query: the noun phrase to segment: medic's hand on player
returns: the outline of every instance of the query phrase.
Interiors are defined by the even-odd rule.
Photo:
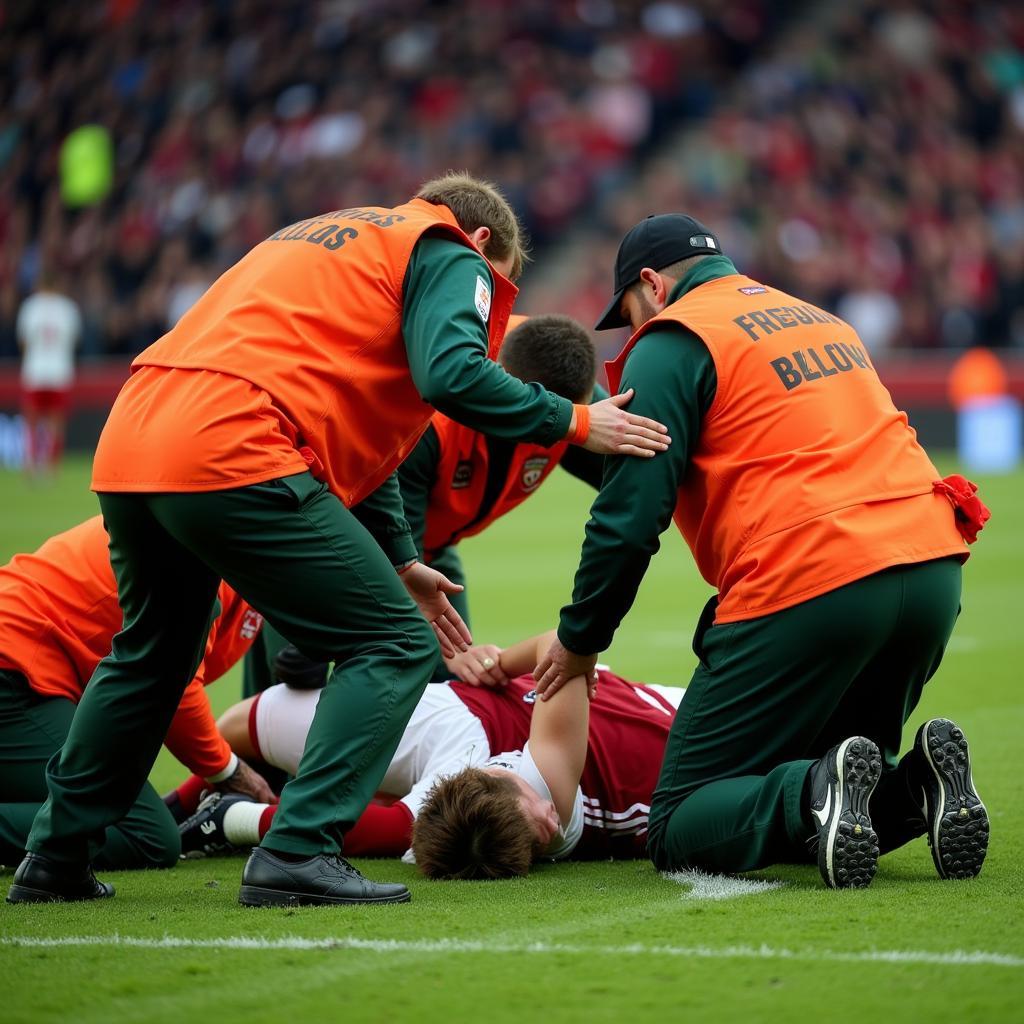
[[[473,686],[482,686],[492,688],[501,688],[508,684],[508,676],[502,669],[500,663],[501,648],[491,644],[483,644],[470,647],[467,651],[457,653],[451,658],[445,657],[445,664],[454,677]]]
[[[626,412],[623,408],[634,397],[634,390],[630,389],[625,392],[593,404],[589,406],[590,422],[589,433],[582,446],[588,450],[602,454],[625,455],[652,457],[659,452],[666,450],[671,442],[666,426],[652,419]]]
[[[569,681],[578,676],[585,676],[588,681],[588,694],[591,700],[596,696],[597,686],[597,674],[595,670],[599,654],[585,655],[576,654],[563,647],[557,637],[533,671],[537,692],[542,700],[547,700]]]
[[[218,791],[224,793],[237,793],[249,796],[256,802],[274,804],[278,803],[278,798],[261,775],[239,758],[235,772],[226,779],[214,785]]]
[[[421,612],[433,628],[439,642],[442,654],[446,658],[454,656],[457,651],[466,651],[472,640],[470,632],[446,595],[460,592],[465,588],[452,582],[439,572],[420,562],[416,562],[401,573],[400,578]]]

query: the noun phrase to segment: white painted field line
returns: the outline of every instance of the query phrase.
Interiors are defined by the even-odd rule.
[[[346,936],[323,938],[284,937],[269,939],[240,936],[202,939],[170,936],[151,938],[114,935],[44,937],[8,935],[0,937],[0,946],[32,948],[87,947],[123,947],[147,949],[222,949],[256,951],[289,951],[348,950],[384,953],[406,952],[443,955],[463,953],[504,954],[567,954],[688,958],[693,959],[735,959],[926,964],[954,966],[993,966],[1024,969],[1024,957],[985,951],[872,950],[847,952],[823,949],[796,950],[765,945],[716,947],[631,944],[596,946],[542,942],[505,943],[482,940],[430,939],[416,940],[368,939]]]
[[[685,870],[674,872],[663,872],[663,877],[667,880],[690,887],[685,899],[701,901],[716,901],[761,894],[782,888],[785,883],[779,880],[752,880],[716,874],[710,874],[696,870]]]

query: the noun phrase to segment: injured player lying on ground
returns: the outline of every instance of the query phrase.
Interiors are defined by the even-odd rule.
[[[471,649],[464,657],[484,663],[492,686],[476,686],[454,679],[428,686],[404,733],[375,801],[345,834],[346,856],[406,856],[431,878],[499,878],[526,874],[535,860],[633,858],[645,856],[649,806],[668,733],[684,690],[630,682],[601,667],[596,672],[596,694],[588,700],[588,683],[582,676],[547,701],[536,700],[531,670],[551,639],[549,633],[502,650],[491,646]],[[280,683],[228,710],[218,724],[239,756],[293,773],[297,768],[319,693]],[[212,793],[181,826],[184,855],[222,853],[256,844],[272,822],[274,806]],[[192,778],[166,799],[183,815],[198,802],[202,783]]]

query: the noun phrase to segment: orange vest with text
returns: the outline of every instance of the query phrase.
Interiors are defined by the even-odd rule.
[[[437,412],[430,422],[438,437],[440,452],[436,480],[429,497],[425,523],[424,548],[428,557],[466,537],[474,536],[533,494],[558,464],[568,447],[567,440],[546,448],[532,443],[517,443],[511,459],[505,483],[493,505],[484,515],[480,515],[488,474],[489,454],[486,436]],[[507,332],[526,322],[527,316],[515,315],[509,319]]]
[[[693,554],[702,576],[720,592],[715,622],[739,621],[781,610],[888,567],[953,555],[968,557],[948,501],[932,492],[938,473],[878,377],[856,331],[832,315],[743,276],[731,275],[697,286],[643,326],[607,370],[612,389],[617,391],[627,356],[649,331],[675,323],[700,336],[711,354],[717,375],[717,390],[678,495],[674,520]]]
[[[393,209],[365,207],[327,213],[277,231],[224,273],[168,333],[134,359],[133,371],[146,367],[212,371],[244,379],[266,394],[285,423],[284,432],[302,452],[308,466],[348,505],[356,504],[377,488],[407,455],[428,425],[433,410],[416,391],[410,372],[402,331],[403,285],[414,245],[427,232],[442,234],[473,247],[448,208],[417,199]],[[494,293],[490,298],[489,355],[495,357],[517,289],[492,268]],[[117,438],[106,437],[101,445],[102,471],[94,486],[101,490],[145,490],[145,484],[118,479],[116,466]],[[134,422],[146,414],[143,400],[135,413],[108,421],[108,429],[130,433]],[[186,395],[178,395],[176,415],[215,418],[216,410],[190,410]]]

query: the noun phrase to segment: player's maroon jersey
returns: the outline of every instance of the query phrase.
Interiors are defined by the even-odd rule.
[[[635,858],[645,854],[650,803],[659,775],[664,749],[676,709],[655,691],[643,685],[630,683],[606,670],[600,670],[597,697],[590,703],[589,748],[580,784],[584,803],[584,831],[572,855],[576,859]],[[503,691],[475,687],[455,681],[448,684],[480,722],[487,736],[492,754],[522,749],[528,738],[532,711],[536,696],[532,674],[514,678]]]

